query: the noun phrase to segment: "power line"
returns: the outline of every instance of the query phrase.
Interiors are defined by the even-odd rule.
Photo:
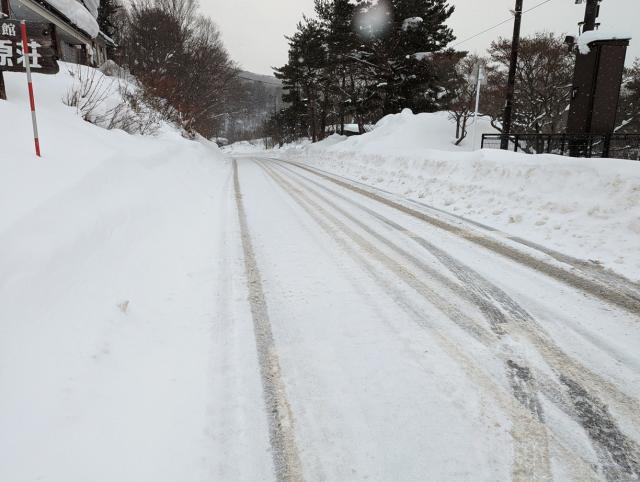
[[[486,29],[451,46],[452,49],[460,45],[476,38],[484,34],[501,26],[514,20],[513,18],[509,18],[493,26]],[[523,15],[532,11],[554,0],[546,0],[528,9],[523,11]]]

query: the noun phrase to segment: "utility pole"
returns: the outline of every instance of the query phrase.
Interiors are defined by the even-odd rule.
[[[0,18],[9,17],[10,12],[9,5],[9,0],[0,0]],[[0,100],[7,100],[6,89],[3,74],[0,70]]]
[[[600,0],[587,0],[586,10],[585,13],[585,18],[582,27],[583,27],[582,31],[584,32],[591,31],[595,30],[597,25],[597,18],[599,17],[600,5]]]
[[[501,149],[507,150],[509,146],[509,136],[511,132],[513,111],[513,106],[519,49],[521,24],[523,9],[523,0],[516,0],[516,5],[514,15],[514,29],[512,43],[511,57],[505,106],[503,117],[503,127],[501,143]]]

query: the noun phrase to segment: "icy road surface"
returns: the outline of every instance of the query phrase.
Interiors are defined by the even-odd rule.
[[[446,215],[407,204],[307,167],[266,159],[244,157],[234,161],[235,189],[266,412],[275,478],[282,480],[365,480],[388,481],[450,480],[637,480],[640,476],[640,317],[639,288],[612,276],[499,239]]]
[[[325,481],[329,482],[518,481],[638,481],[640,477],[640,287],[593,265],[528,243],[419,204],[304,165],[252,155],[229,158],[185,140],[153,141],[153,150],[138,158],[123,152],[97,163],[5,161],[15,169],[13,204],[0,203],[0,323],[0,482],[202,482]]]

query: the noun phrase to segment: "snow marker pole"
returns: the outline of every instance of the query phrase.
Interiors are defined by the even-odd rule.
[[[23,50],[24,63],[25,65],[28,83],[28,88],[33,128],[35,149],[37,157],[41,157],[40,146],[36,114],[34,93],[32,80],[30,60],[30,53],[29,49],[26,23],[23,19],[21,22],[21,27]]]

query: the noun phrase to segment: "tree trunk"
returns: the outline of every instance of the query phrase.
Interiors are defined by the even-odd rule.
[[[311,135],[312,141],[313,143],[317,142],[317,120],[316,115],[315,100],[310,102],[310,119]]]
[[[468,116],[464,116],[462,120],[461,133],[456,143],[454,145],[459,146],[466,137],[467,136],[467,132],[466,127],[468,118],[466,117]]]
[[[341,106],[340,117],[340,135],[344,135],[345,119],[345,111],[346,111],[344,103],[344,101]],[[345,90],[346,82],[346,75],[343,68],[342,75],[342,92],[346,91]]]

